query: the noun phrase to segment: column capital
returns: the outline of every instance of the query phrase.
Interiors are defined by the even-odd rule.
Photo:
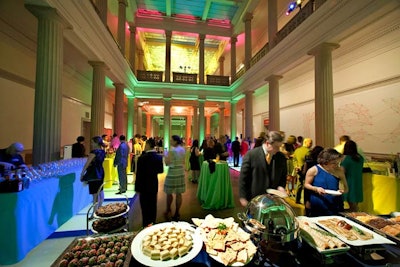
[[[125,88],[125,84],[123,83],[113,83],[113,86],[117,88]]]
[[[129,23],[129,29],[130,33],[136,33],[136,27],[134,23],[129,22],[128,25]]]
[[[314,47],[309,51],[306,53],[309,55],[316,55],[324,51],[331,51],[336,49],[340,47],[340,45],[335,43],[321,43]]]
[[[204,96],[199,96],[198,99],[199,104],[200,103],[204,103],[206,101],[206,97]]]
[[[172,36],[172,31],[170,30],[165,30],[166,39],[167,38],[171,38]]]
[[[232,100],[231,99],[230,104],[237,104],[238,102],[238,100]]]
[[[120,4],[124,4],[123,5],[127,6],[127,1],[125,0],[118,0],[119,5]]]
[[[250,96],[254,94],[254,91],[252,90],[248,90],[250,91],[246,91],[244,92],[245,96]]]
[[[222,63],[225,61],[225,57],[223,56],[222,55],[219,59],[219,62]]]
[[[265,81],[271,82],[272,81],[276,81],[282,78],[283,78],[283,76],[277,75],[271,75],[267,77],[266,76]]]
[[[230,39],[230,43],[233,44],[237,44],[235,43],[239,40],[237,40],[237,36],[232,36]]]
[[[102,67],[106,68],[106,66],[104,62],[100,61],[88,61],[89,64],[93,67]]]
[[[56,9],[48,6],[44,6],[31,4],[25,4],[25,8],[29,10],[32,14],[38,18],[47,19],[51,19],[55,21],[57,21],[63,24],[67,25],[68,23],[60,17]],[[68,26],[72,28],[72,26],[68,25]]]
[[[248,12],[248,13],[245,14],[243,18],[243,22],[248,22],[252,20],[254,16],[253,15],[253,14]]]
[[[204,41],[204,40],[206,36],[205,34],[199,34],[199,39]]]

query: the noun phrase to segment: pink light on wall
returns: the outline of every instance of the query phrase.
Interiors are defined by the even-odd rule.
[[[138,9],[136,13],[137,16],[140,17],[157,16],[162,16],[163,14],[161,12],[154,10]]]

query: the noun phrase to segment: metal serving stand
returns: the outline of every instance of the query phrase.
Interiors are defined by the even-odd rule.
[[[125,195],[124,195],[126,199],[126,204],[127,210],[124,212],[120,214],[107,217],[102,217],[96,216],[96,213],[98,202],[96,202],[90,206],[87,212],[86,217],[86,235],[89,236],[90,234],[90,230],[96,234],[108,234],[117,233],[122,231],[127,232],[129,228],[129,220],[127,216],[129,213],[129,198]],[[98,220],[109,220],[117,218],[122,216],[123,216],[125,217],[125,224],[119,227],[114,229],[110,229],[109,231],[102,232],[98,232],[91,227],[89,227],[90,222],[92,222]],[[105,184],[104,182],[100,187],[97,193],[97,196],[103,188]]]

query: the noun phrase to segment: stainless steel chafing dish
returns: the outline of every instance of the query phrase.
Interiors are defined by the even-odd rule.
[[[272,193],[269,193],[257,196],[250,201],[246,207],[246,211],[242,213],[238,213],[238,217],[243,223],[246,230],[252,234],[252,236],[255,241],[260,241],[280,243],[285,243],[297,239],[299,232],[299,225],[295,218],[296,216],[292,208],[285,201],[282,197]]]

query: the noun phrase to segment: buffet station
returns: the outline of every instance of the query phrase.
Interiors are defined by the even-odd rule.
[[[152,266],[156,267],[165,266],[318,266],[324,265],[331,266],[345,265],[350,266],[390,266],[400,264],[400,214],[394,212],[392,217],[382,217],[365,213],[344,213],[339,216],[313,217],[296,216],[290,205],[286,203],[285,198],[275,192],[269,192],[251,200],[244,211],[235,217],[217,218],[210,214],[203,218],[192,218],[190,222],[179,221],[154,224],[138,232],[104,233],[75,239],[56,260],[52,266]],[[126,209],[120,209],[122,215]]]

